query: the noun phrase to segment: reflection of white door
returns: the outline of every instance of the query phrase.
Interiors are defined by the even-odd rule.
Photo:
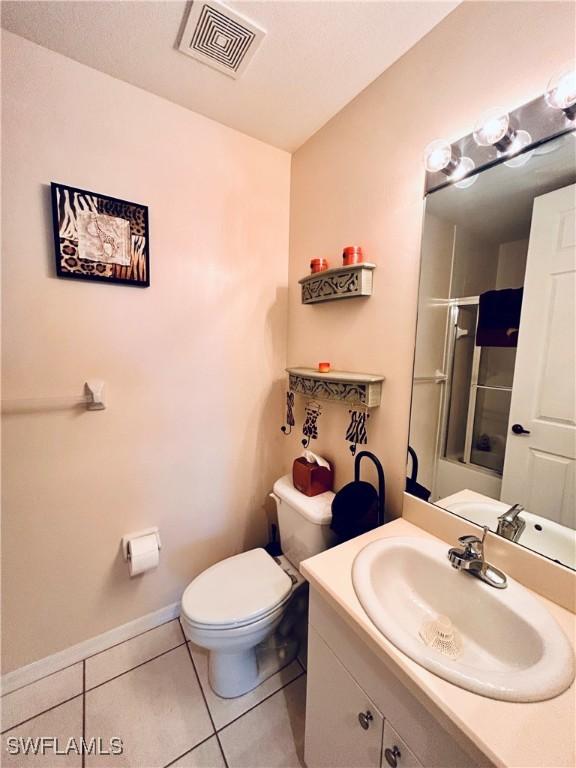
[[[575,495],[576,435],[575,334],[576,240],[576,184],[539,197],[534,203],[525,280],[521,323],[515,369],[501,498],[508,503],[521,503],[531,512],[576,528]],[[520,425],[528,432],[518,434]]]

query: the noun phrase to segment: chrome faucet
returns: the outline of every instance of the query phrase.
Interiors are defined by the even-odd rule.
[[[521,504],[515,504],[498,517],[497,534],[514,542],[518,541],[526,526],[525,520],[518,515],[525,509]]]
[[[484,558],[484,541],[489,530],[488,526],[483,526],[484,533],[481,539],[474,535],[466,535],[459,537],[458,541],[465,547],[461,548],[451,548],[448,552],[448,558],[455,569],[465,571],[493,587],[500,589],[507,588],[507,577],[503,572],[486,562]]]

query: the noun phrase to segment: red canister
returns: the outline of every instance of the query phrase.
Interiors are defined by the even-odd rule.
[[[327,259],[323,258],[317,258],[311,260],[310,265],[311,273],[315,273],[327,270],[328,268],[328,263]]]
[[[363,254],[361,246],[349,246],[343,249],[343,265],[347,266],[364,262],[363,261]]]

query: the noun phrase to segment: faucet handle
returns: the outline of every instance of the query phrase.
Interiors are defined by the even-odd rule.
[[[483,548],[486,537],[489,530],[489,526],[483,526],[483,534],[481,539],[475,535],[464,535],[458,538],[459,542],[464,545],[467,554],[474,554],[480,557],[483,557]]]
[[[459,543],[465,546],[462,554],[465,559],[479,558],[482,556],[483,546],[483,540],[474,535],[465,535],[458,538]]]
[[[521,512],[525,511],[524,507],[520,504],[514,504],[508,509],[499,516],[497,520],[501,520],[505,522],[514,522],[518,517]]]

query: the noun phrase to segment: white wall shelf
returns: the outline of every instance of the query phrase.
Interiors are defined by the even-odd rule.
[[[330,371],[326,373],[320,373],[317,369],[301,367],[291,367],[286,369],[289,375],[289,391],[320,400],[336,401],[352,405],[365,405],[370,408],[380,406],[382,385],[384,377],[379,375],[338,371]]]
[[[301,287],[301,298],[303,304],[311,304],[342,299],[347,299],[371,295],[373,287],[373,271],[377,265],[367,262],[358,264],[330,269],[309,275],[299,280]]]

